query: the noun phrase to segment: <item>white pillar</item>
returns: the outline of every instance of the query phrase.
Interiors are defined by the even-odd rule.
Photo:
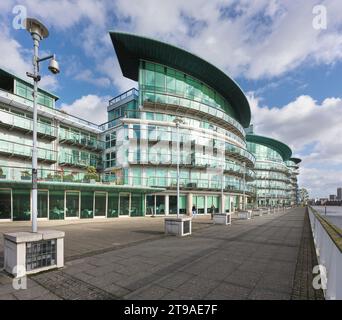
[[[169,215],[169,195],[165,195],[165,215]]]
[[[187,196],[187,214],[191,216],[192,212],[193,200],[193,195],[192,193],[188,193]]]

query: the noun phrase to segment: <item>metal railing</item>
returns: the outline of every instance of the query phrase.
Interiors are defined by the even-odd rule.
[[[31,131],[33,130],[33,123],[32,119],[21,116],[8,112],[4,110],[0,110],[0,125],[2,124],[7,126],[24,129],[24,130]],[[56,128],[50,124],[38,121],[37,126],[37,133],[39,134],[51,136],[56,137]]]
[[[18,157],[26,157],[31,158],[32,156],[32,146],[13,142],[5,140],[0,139],[0,152],[3,153],[11,155],[15,155]],[[52,162],[56,162],[57,160],[57,152],[53,150],[42,148],[38,148],[38,159],[43,160],[51,161]]]
[[[139,95],[139,91],[133,87],[125,92],[109,100],[109,106],[111,106],[116,103],[125,99],[131,96],[135,96],[138,97]]]
[[[322,216],[313,208],[309,206],[308,210],[312,232],[316,249],[317,259],[324,270],[320,269],[321,283],[326,282],[326,288],[323,290],[326,300],[342,300],[342,230],[332,224]]]
[[[83,134],[74,132],[60,128],[59,135],[59,139],[62,141],[67,141],[71,143],[80,145],[92,149],[96,149],[101,150],[105,149],[105,143],[106,142],[95,139]]]

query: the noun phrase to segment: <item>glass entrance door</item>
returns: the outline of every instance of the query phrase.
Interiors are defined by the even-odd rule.
[[[130,193],[120,193],[119,204],[119,215],[122,216],[129,216],[130,214]]]

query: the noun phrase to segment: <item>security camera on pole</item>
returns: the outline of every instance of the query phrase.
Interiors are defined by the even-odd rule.
[[[38,83],[41,79],[39,72],[39,63],[50,59],[49,70],[54,74],[58,74],[60,70],[54,54],[43,58],[39,58],[38,51],[40,41],[48,37],[49,33],[47,29],[42,23],[35,19],[28,17],[25,21],[26,30],[32,35],[34,51],[33,58],[33,73],[27,72],[27,76],[33,79],[33,127],[32,168],[32,190],[31,194],[32,212],[32,232],[21,232],[6,234],[4,236],[4,266],[6,271],[12,274],[17,278],[23,277],[30,273],[35,273],[64,266],[64,232],[51,230],[42,230],[38,233],[37,226],[37,222],[38,212],[37,208],[38,188],[38,160],[37,137],[37,105]],[[40,256],[48,256],[49,253],[43,251],[48,246],[39,244],[46,244],[55,250],[49,259],[50,263],[42,266],[38,262],[34,265],[29,265],[25,258],[29,257],[31,261],[38,261]],[[31,251],[27,248],[38,248]]]

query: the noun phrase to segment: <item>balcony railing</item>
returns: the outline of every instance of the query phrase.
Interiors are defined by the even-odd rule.
[[[101,165],[101,160],[98,158],[84,158],[80,156],[64,153],[60,153],[59,158],[59,164],[62,165],[68,165],[76,167],[87,167],[91,166],[97,168]]]
[[[244,169],[244,167],[240,165],[230,163],[225,161],[224,164],[222,160],[218,159],[208,156],[202,156],[196,153],[186,154],[187,155],[181,154],[180,157],[180,167],[191,167],[200,169],[207,168],[216,168],[220,174],[223,168],[225,173],[229,173],[243,177],[244,172],[247,180],[253,180],[255,176],[255,172],[249,168]],[[139,165],[143,165],[176,166],[177,164],[178,158],[176,154],[172,153],[165,153],[143,152],[143,151],[139,153],[135,152],[128,152],[128,161],[131,165],[135,164]]]
[[[32,146],[22,144],[0,139],[0,153],[1,153],[22,158],[31,158],[32,156]],[[51,162],[56,162],[57,160],[57,152],[49,149],[39,148],[38,146],[38,160],[46,161]]]
[[[105,142],[103,141],[97,140],[88,136],[74,132],[71,132],[62,128],[60,128],[59,137],[60,141],[78,145],[92,150],[101,150],[105,149]]]
[[[177,184],[177,179],[173,177],[169,177],[151,176],[143,178],[143,177],[134,175],[120,176],[111,173],[93,174],[89,174],[85,172],[76,172],[60,170],[38,169],[38,182],[76,183],[109,185],[121,185],[166,188],[176,188]],[[24,182],[31,181],[31,168],[15,167],[2,166],[0,169],[0,181],[20,181]],[[221,179],[216,180],[185,178],[180,178],[180,187],[183,189],[196,189],[221,190]],[[243,182],[237,183],[226,181],[224,184],[224,188],[225,192],[234,192],[243,193],[243,191],[253,194],[257,191],[252,185],[244,184]]]
[[[139,91],[137,89],[133,88],[129,90],[123,93],[118,96],[115,97],[110,100],[109,101],[109,106],[111,106],[117,103],[118,102],[123,100],[131,96],[139,97]]]
[[[0,110],[0,125],[2,126],[14,128],[28,132],[32,132],[33,130],[33,123],[32,119],[23,117],[12,113],[10,113],[4,110]],[[37,126],[37,134],[41,136],[45,136],[53,138],[56,138],[56,128],[50,124],[38,121]]]

